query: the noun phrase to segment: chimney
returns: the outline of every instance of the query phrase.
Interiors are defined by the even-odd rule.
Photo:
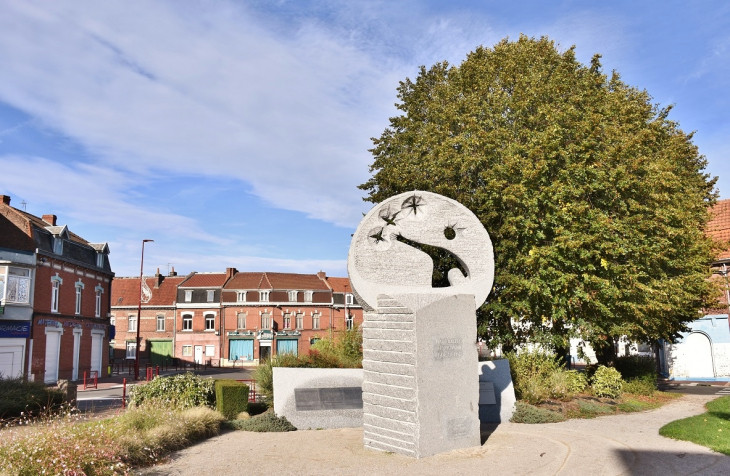
[[[158,289],[160,285],[163,282],[164,278],[165,277],[160,274],[160,271],[158,267],[155,276],[155,284],[154,288],[157,289]]]
[[[56,226],[57,218],[57,216],[52,214],[46,214],[42,216],[42,220],[52,226]]]
[[[177,274],[173,266],[171,270],[169,273],[169,277],[173,277],[177,276]]]
[[[6,195],[0,195],[0,198],[3,204],[8,205],[10,204],[11,198],[10,196]]]
[[[227,280],[231,278],[238,272],[236,268],[226,268],[226,278]]]
[[[326,280],[326,274],[325,272],[320,270],[317,274],[318,278],[322,280]]]

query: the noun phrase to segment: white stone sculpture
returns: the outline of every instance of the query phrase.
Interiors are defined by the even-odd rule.
[[[374,207],[363,219],[353,237],[348,258],[348,271],[353,291],[366,311],[363,324],[363,413],[365,447],[420,457],[480,444],[478,412],[479,384],[474,372],[476,365],[476,308],[485,301],[493,283],[494,265],[492,245],[488,234],[474,214],[458,202],[431,192],[414,191],[392,197]],[[434,260],[424,250],[423,245],[442,249],[439,253],[452,256],[455,266],[447,272],[449,287],[432,287]]]

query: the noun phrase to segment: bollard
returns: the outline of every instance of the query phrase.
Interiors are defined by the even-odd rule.
[[[123,381],[123,390],[122,407],[123,409],[126,408],[126,378],[124,378]]]
[[[159,377],[160,373],[160,368],[158,364],[156,367],[156,376]]]

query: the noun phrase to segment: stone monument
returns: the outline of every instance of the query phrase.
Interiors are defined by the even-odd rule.
[[[348,272],[355,295],[365,311],[363,326],[363,410],[364,444],[368,448],[421,457],[456,449],[480,445],[479,402],[479,382],[475,372],[478,357],[476,349],[476,308],[485,301],[493,283],[494,263],[491,241],[487,232],[473,213],[456,201],[430,192],[414,191],[392,197],[375,206],[363,219],[353,237],[348,257]],[[454,267],[447,271],[448,287],[433,287],[434,253],[450,257]]]

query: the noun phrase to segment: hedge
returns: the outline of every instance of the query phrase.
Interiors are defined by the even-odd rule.
[[[249,386],[235,380],[227,379],[215,380],[215,393],[216,409],[224,415],[228,420],[235,419],[239,413],[247,411],[248,406]]]

